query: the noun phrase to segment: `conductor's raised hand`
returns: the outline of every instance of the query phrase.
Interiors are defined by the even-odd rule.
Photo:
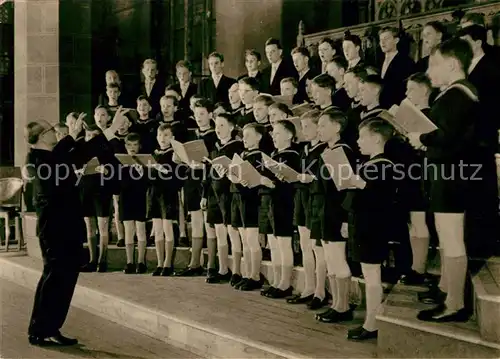
[[[128,119],[125,115],[132,109],[126,108],[125,110],[121,105],[116,112],[113,118],[111,126],[115,131],[117,130],[125,124]]]
[[[71,137],[76,140],[78,136],[81,132],[83,128],[83,122],[86,115],[85,113],[80,113],[80,114],[75,122],[71,123],[69,123],[68,132]]]

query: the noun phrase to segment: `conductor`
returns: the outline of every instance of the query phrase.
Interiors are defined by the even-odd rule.
[[[27,162],[28,173],[34,181],[34,199],[37,216],[37,231],[44,264],[43,272],[37,287],[28,334],[29,343],[38,346],[66,346],[78,344],[78,340],[62,336],[60,329],[65,322],[79,274],[83,244],[86,239],[86,229],[82,213],[77,184],[77,177],[75,170],[79,166],[77,137],[82,130],[82,124],[85,114],[81,114],[75,122],[69,125],[69,135],[57,142],[55,131],[52,125],[44,121],[30,122],[25,129],[26,138],[31,148]],[[109,132],[113,134],[124,117],[120,108],[116,114]],[[91,148],[105,149],[107,144],[106,138],[101,135],[91,140],[100,142]],[[101,159],[102,154],[92,154]]]

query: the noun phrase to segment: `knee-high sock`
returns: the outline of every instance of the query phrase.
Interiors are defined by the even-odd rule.
[[[207,264],[207,268],[211,269],[215,269],[216,267],[217,253],[217,238],[215,238],[207,237],[208,260]]]
[[[440,256],[441,268],[440,272],[441,275],[439,283],[439,288],[442,292],[446,293],[448,292],[447,285],[447,271],[446,262],[444,254],[444,251],[441,247],[439,251],[440,252]]]
[[[461,256],[459,257],[445,257],[446,266],[447,272],[446,271],[447,294],[446,301],[445,303],[448,310],[455,311],[464,308],[464,294],[467,271],[467,256]]]
[[[219,260],[219,274],[223,275],[228,273],[228,264],[229,262],[228,253],[229,247],[228,249],[227,231],[227,227],[222,224],[216,224],[215,229],[217,240],[217,248]]]
[[[249,244],[247,238],[246,229],[242,228],[238,228],[239,232],[242,243],[243,257],[243,261],[242,276],[245,278],[251,278],[251,252]]]
[[[125,236],[125,231],[123,222],[120,221],[119,216],[119,195],[113,195],[113,199],[114,217],[113,217],[117,233],[118,240],[124,240]]]
[[[281,258],[281,279],[278,288],[282,290],[288,289],[291,285],[292,276],[293,270],[293,251],[292,246],[291,237],[278,237],[278,242]]]
[[[126,246],[126,252],[127,264],[133,264],[134,262],[134,237],[136,229],[135,226],[135,222],[133,221],[125,221],[124,224],[124,229],[125,233],[124,234],[124,238]]]
[[[366,330],[371,331],[377,330],[376,316],[381,306],[383,297],[383,291],[381,279],[381,265],[375,264],[368,264],[362,263],[362,270],[366,285],[366,317],[363,326]]]
[[[315,259],[313,251],[313,242],[310,238],[310,231],[305,227],[298,226],[298,228],[300,239],[300,243],[302,254],[302,261],[304,270],[305,278],[304,289],[301,294],[302,297],[306,297],[314,293],[315,285]]]
[[[98,218],[99,230],[100,235],[100,239],[99,248],[100,246],[99,258],[98,262],[103,263],[107,262],[107,256],[109,241],[109,223],[107,218]]]
[[[165,260],[165,241],[163,229],[162,224],[160,219],[153,219],[153,227],[155,234],[155,247],[157,258],[157,267],[163,267],[163,264]]]
[[[262,259],[262,250],[259,239],[259,232],[258,228],[247,228],[245,232],[245,237],[249,247],[251,259],[251,265],[250,278],[254,280],[260,280],[261,267]]]
[[[227,230],[231,244],[232,252],[232,273],[241,275],[241,270],[242,248],[242,240],[239,233],[238,229],[231,226],[227,226]]]
[[[147,246],[147,238],[145,222],[136,222],[136,226],[138,243],[138,263],[144,263],[145,265],[145,258]]]
[[[416,272],[422,274],[426,273],[426,266],[428,253],[429,243],[429,237],[417,238],[419,237],[411,237],[410,239],[411,243],[411,247],[413,256],[413,262],[412,269]]]
[[[187,237],[186,230],[186,224],[184,208],[183,193],[181,190],[179,193],[179,236],[182,237]]]
[[[323,245],[325,252],[325,256],[329,273],[332,272],[335,276],[335,282],[336,286],[335,295],[336,297],[334,309],[339,312],[346,312],[349,308],[349,299],[351,279],[351,272],[346,257],[346,242],[324,242]]]
[[[92,263],[96,263],[97,261],[97,246],[96,229],[96,225],[95,218],[87,217],[83,219],[85,220],[87,237],[87,241],[90,259],[91,264]]]
[[[192,238],[191,255],[191,259],[189,267],[196,268],[200,267],[200,264],[203,246],[203,214],[201,210],[197,211],[192,211],[191,214]]]
[[[271,284],[273,287],[277,288],[281,280],[281,253],[279,249],[278,239],[273,235],[268,235],[268,241],[271,253],[271,260],[273,272],[273,276]]]
[[[323,247],[315,245],[313,248],[314,256],[315,254],[316,272],[316,287],[314,292],[314,296],[321,299],[324,299],[326,295],[325,290],[327,270],[326,265],[324,251]],[[336,288],[330,288],[332,295],[335,295]]]
[[[330,307],[333,309],[336,309],[336,305],[338,296],[337,289],[337,284],[336,279],[334,275],[328,275],[327,278],[328,278],[329,288],[332,295],[332,302]]]
[[[168,268],[172,267],[172,262],[174,247],[174,239],[173,224],[171,220],[163,220],[162,223],[163,227],[163,231],[165,238],[165,258],[163,264],[163,268]]]

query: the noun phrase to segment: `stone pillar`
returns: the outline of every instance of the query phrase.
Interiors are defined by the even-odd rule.
[[[24,126],[31,121],[42,119],[54,124],[59,122],[59,0],[20,0],[15,2],[14,17],[14,70],[15,78],[14,119],[15,127],[14,134],[15,166],[21,166],[24,162],[28,148],[24,138]]]

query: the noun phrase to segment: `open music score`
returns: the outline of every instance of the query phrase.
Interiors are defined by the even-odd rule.
[[[382,112],[381,117],[393,125],[396,130],[405,136],[409,133],[420,133],[424,134],[429,133],[437,129],[437,127],[430,119],[411,103],[408,99],[404,99],[399,106],[395,105],[387,112],[387,111]]]
[[[284,163],[276,161],[267,155],[262,152],[262,158],[264,166],[270,170],[274,174],[279,176],[283,176],[284,180],[289,183],[297,182],[300,174]]]
[[[205,144],[203,140],[196,140],[183,143],[173,140],[171,140],[171,144],[173,149],[175,153],[179,158],[182,162],[189,165],[194,162],[197,163],[202,163],[206,157],[208,159],[209,154]]]
[[[342,147],[337,147],[337,148],[330,150],[324,152],[321,156],[324,162],[332,180],[334,181],[336,187],[338,191],[349,189],[357,188],[359,183],[362,181],[355,173]]]
[[[250,162],[243,160],[237,153],[233,157],[231,165],[229,167],[228,174],[228,178],[234,183],[240,183],[244,180],[247,184],[247,188],[253,188],[261,185],[262,179],[263,176],[254,168]]]

